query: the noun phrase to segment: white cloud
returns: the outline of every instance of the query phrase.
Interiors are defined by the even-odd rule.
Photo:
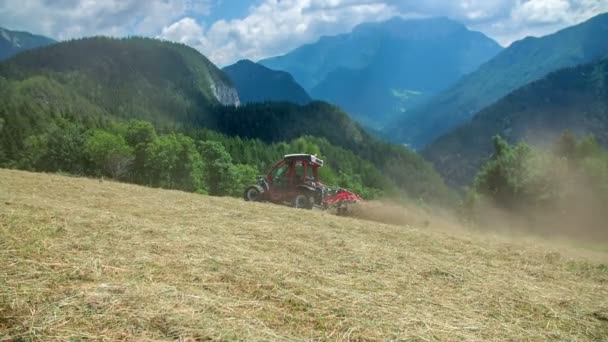
[[[568,21],[570,16],[570,2],[567,0],[547,0],[541,1],[535,0],[537,1],[529,1],[521,3],[512,11],[512,17],[516,22],[538,23],[545,24],[549,23],[564,22]]]
[[[472,27],[480,30],[504,44],[508,44],[516,40],[522,39],[527,36],[542,36],[572,25],[582,22],[598,14],[603,13],[608,11],[608,0],[516,0],[510,9],[509,14],[505,19],[487,23],[477,26],[472,24]]]
[[[424,16],[445,16],[468,23],[502,19],[508,15],[509,10],[515,2],[515,0],[437,0],[416,1],[404,0],[393,1],[401,13],[405,14],[414,12]]]
[[[241,58],[258,59],[285,52],[307,42],[315,41],[322,34],[332,34],[349,31],[356,25],[365,21],[375,21],[389,18],[397,14],[394,7],[381,1],[357,0],[265,0],[259,6],[252,8],[249,14],[245,18],[227,21],[220,20],[212,24],[207,30],[193,45],[215,62],[221,65],[229,64]],[[166,27],[159,37],[178,41],[189,40],[194,36],[193,32],[202,30],[200,26],[196,27],[190,24],[188,32],[182,32],[182,37],[171,36],[166,32],[171,26]]]
[[[383,20],[398,15],[409,18],[445,16],[461,21],[471,28],[481,31],[505,44],[529,35],[543,35],[580,22],[602,12],[608,12],[608,0],[256,0],[246,16],[239,19],[204,22],[206,16],[220,0],[0,0],[0,24],[5,27],[44,34],[59,39],[63,39],[94,35],[110,35],[114,36],[137,35],[154,36],[184,43],[196,48],[220,65],[228,64],[242,58],[258,59],[284,53],[303,44],[315,41],[322,35],[333,35],[349,31],[359,23]]]
[[[203,27],[196,22],[193,18],[186,17],[170,25],[163,28],[160,37],[169,40],[174,41],[193,46],[197,46],[204,37],[204,31]]]
[[[110,35],[114,36],[137,35],[156,35],[162,27],[169,25],[187,13],[203,13],[208,10],[208,0],[199,1],[191,0],[105,0],[101,1],[89,0],[2,0],[0,7],[0,23],[6,28],[24,30],[49,36],[58,39],[64,39],[94,35]]]
[[[608,0],[399,0],[264,0],[261,4],[252,8],[247,16],[240,19],[227,21],[221,20],[214,23],[202,34],[203,28],[191,18],[184,19],[166,27],[159,37],[185,42],[197,48],[215,62],[221,65],[226,65],[242,58],[259,59],[284,53],[305,43],[312,42],[322,35],[331,35],[350,31],[356,25],[363,22],[378,21],[397,15],[405,17],[420,17],[445,16],[461,21],[473,29],[482,31],[505,45],[529,35],[543,35],[587,19],[592,16],[608,10]],[[169,33],[177,29],[174,25],[181,27],[179,34]]]

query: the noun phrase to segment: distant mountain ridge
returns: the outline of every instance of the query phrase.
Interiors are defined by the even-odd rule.
[[[275,71],[249,60],[242,60],[234,64],[223,68],[222,70],[230,79],[236,88],[242,103],[250,103],[270,101],[280,101],[290,102],[303,105],[309,103],[311,99],[307,92],[298,84],[290,74],[284,71]]]
[[[453,128],[465,122],[482,109],[498,100],[512,91],[528,83],[541,78],[551,72],[560,69],[590,62],[608,55],[608,18],[608,14],[601,14],[583,23],[562,30],[550,35],[539,38],[529,37],[514,43],[478,69],[464,77],[456,84],[392,123],[385,128],[385,133],[397,141],[409,144],[416,148],[422,147]]]
[[[376,128],[388,119],[408,111],[421,101],[449,86],[462,76],[494,56],[502,49],[496,42],[480,33],[468,30],[464,25],[446,18],[407,20],[398,17],[381,23],[368,23],[357,26],[350,33],[321,38],[316,43],[304,45],[282,56],[262,60],[258,62],[272,69],[288,71],[315,98],[337,104],[365,124]]]
[[[50,38],[39,35],[32,34],[27,32],[15,31],[10,30],[0,27],[0,62],[11,57],[18,53],[23,51],[56,43],[56,41]]]
[[[542,79],[518,89],[475,115],[472,120],[439,138],[423,150],[423,155],[430,160],[449,183],[458,186],[469,184],[481,166],[493,152],[492,136],[499,134],[512,143],[524,139],[531,144],[542,145],[554,142],[566,129],[578,135],[593,133],[601,144],[608,147],[608,57],[603,60],[589,64],[571,68],[562,69],[552,73]]]

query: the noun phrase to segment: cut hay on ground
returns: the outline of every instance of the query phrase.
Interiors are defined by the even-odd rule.
[[[205,340],[439,340],[468,341],[509,340],[560,340],[599,341],[608,339],[608,266],[597,260],[590,262],[563,249],[532,242],[511,242],[494,237],[427,230],[421,227],[395,226],[270,205],[93,180],[0,170],[0,340]]]

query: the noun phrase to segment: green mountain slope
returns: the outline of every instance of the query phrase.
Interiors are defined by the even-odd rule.
[[[142,118],[173,123],[183,121],[190,117],[197,117],[203,115],[207,107],[218,104],[238,105],[238,97],[228,78],[216,67],[202,55],[195,50],[184,45],[143,38],[117,39],[98,37],[59,43],[40,50],[26,52],[0,65],[0,76],[19,82],[27,82],[30,78],[40,76],[51,82],[57,83],[114,116]]]
[[[221,103],[235,104],[238,98],[227,77],[198,52],[182,45],[148,39],[125,39],[91,38],[76,41],[61,43],[42,49],[23,53],[0,65],[0,164],[11,165],[23,158],[24,151],[32,147],[32,141],[46,141],[49,132],[63,132],[68,123],[76,123],[85,129],[98,127],[105,129],[114,125],[118,120],[141,119],[155,123],[160,132],[182,132],[198,139],[201,130],[210,129],[226,135],[257,139],[267,144],[288,142],[305,135],[324,139],[334,146],[349,150],[370,163],[396,186],[394,192],[403,193],[415,198],[430,199],[447,198],[448,191],[438,174],[421,157],[405,148],[384,143],[370,136],[337,107],[325,103],[317,102],[303,106],[287,103],[268,103],[239,106],[226,106]],[[247,146],[236,144],[240,150]],[[274,148],[268,145],[259,150]]]
[[[421,147],[452,128],[469,119],[480,110],[498,100],[512,91],[553,71],[563,68],[591,62],[608,54],[608,18],[608,14],[602,14],[580,24],[541,38],[529,38],[516,42],[474,72],[466,76],[453,86],[387,127],[385,131],[397,141],[408,143],[415,147]]]
[[[303,46],[285,55],[260,61],[260,63],[274,69],[288,71],[309,91],[312,97],[337,104],[366,125],[377,127],[390,118],[408,111],[418,102],[448,87],[463,75],[472,71],[500,51],[501,47],[494,41],[478,32],[469,31],[464,25],[445,18],[437,18],[418,20],[407,20],[395,18],[385,22],[364,24],[356,27],[351,33],[330,37],[323,37],[316,43]]]
[[[240,102],[247,103],[273,101],[284,101],[299,104],[305,104],[311,101],[310,97],[306,92],[293,78],[289,73],[282,71],[275,71],[253,62],[249,60],[242,60],[234,64],[223,68],[222,70],[230,79],[238,91]]]
[[[24,52],[0,64],[0,116],[6,133],[0,136],[7,158],[14,158],[23,147],[23,142],[28,136],[42,132],[59,121],[79,122],[88,127],[95,127],[116,119],[144,119],[167,127],[185,127],[208,116],[212,108],[223,103],[239,103],[236,91],[223,73],[196,50],[183,45],[142,38],[117,39],[97,37],[59,43],[39,49]]]
[[[0,61],[7,59],[20,52],[56,43],[54,40],[43,36],[31,34],[27,32],[13,31],[0,27]]]
[[[488,159],[493,150],[492,136],[499,134],[511,142],[515,142],[522,139],[537,145],[552,142],[566,129],[580,135],[591,133],[595,135],[601,144],[608,145],[608,58],[591,64],[560,70],[517,90],[475,115],[471,121],[444,135],[425,148],[423,154],[451,184],[462,185],[470,183],[482,163]]]

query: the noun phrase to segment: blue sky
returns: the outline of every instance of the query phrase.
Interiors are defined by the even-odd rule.
[[[243,58],[256,60],[285,53],[303,44],[313,42],[323,35],[332,35],[347,32],[359,23],[381,21],[396,16],[415,18],[445,16],[460,21],[472,29],[480,31],[505,45],[529,35],[540,36],[583,21],[600,13],[608,12],[608,0],[96,0],[0,0],[0,26],[46,35],[60,40],[95,35],[125,36],[140,35],[160,38],[185,43],[199,50],[221,67]]]
[[[214,1],[208,15],[197,18],[201,21],[210,22],[215,22],[222,19],[227,20],[231,20],[245,17],[248,13],[250,8],[262,2],[258,0],[220,0],[218,1]]]

